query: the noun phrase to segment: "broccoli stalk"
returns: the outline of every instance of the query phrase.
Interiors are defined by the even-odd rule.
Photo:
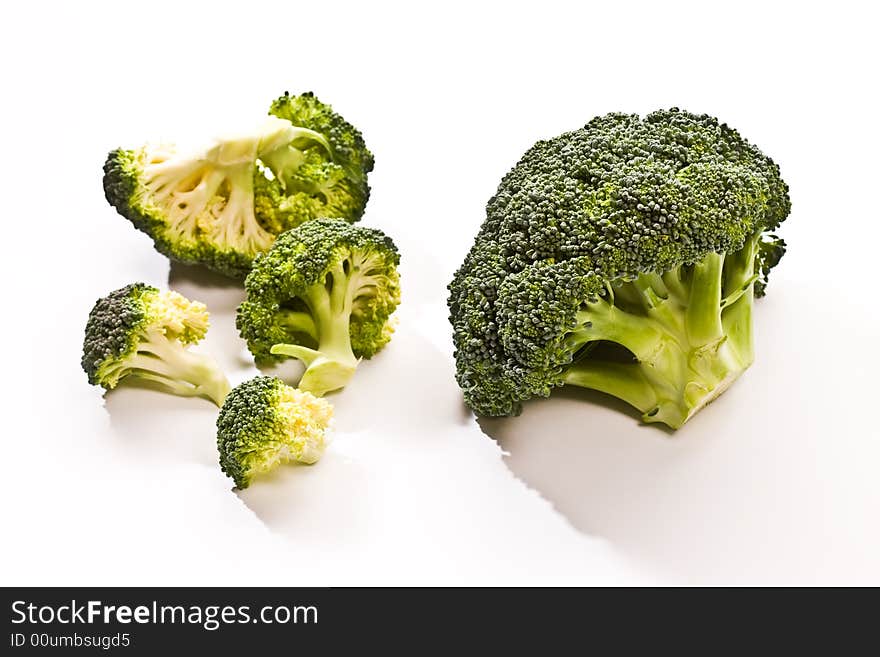
[[[230,388],[226,377],[211,357],[190,351],[180,342],[171,340],[161,329],[150,329],[139,333],[135,351],[123,361],[112,361],[102,369],[102,374],[109,377],[134,376],[139,379],[151,381],[166,391],[179,396],[207,398],[220,407]]]
[[[641,274],[635,280],[608,285],[606,294],[594,302],[587,302],[577,314],[577,328],[569,335],[568,344],[579,357],[564,371],[563,382],[600,391],[618,397],[641,411],[645,422],[661,422],[677,429],[699,410],[718,396],[752,364],[754,358],[751,313],[757,276],[754,272],[755,256],[760,237],[756,235],[740,251],[726,255],[712,252],[696,265],[678,267],[659,274]],[[617,358],[601,357],[603,341],[619,344],[631,353],[633,358]]]
[[[293,327],[299,325],[302,330],[314,328],[308,335],[318,342],[317,350],[295,344],[275,344],[270,350],[271,354],[291,356],[302,360],[306,366],[306,370],[299,384],[300,388],[321,396],[329,391],[344,387],[353,375],[358,363],[351,346],[349,326],[354,299],[370,285],[370,277],[363,274],[362,266],[367,263],[354,264],[352,256],[340,263],[335,264],[327,274],[326,282],[307,287],[302,296],[311,313],[300,318],[294,318]]]
[[[292,357],[302,360],[307,367],[298,387],[319,396],[345,386],[353,375],[361,358],[369,358],[386,344],[391,334],[390,316],[399,302],[398,253],[392,242],[380,231],[352,226],[341,220],[319,219],[282,234],[268,252],[257,259],[253,270],[246,280],[247,300],[238,308],[237,325],[259,363]]]
[[[312,285],[305,290],[302,296],[311,313],[288,313],[284,319],[289,327],[306,333],[319,343],[316,350],[297,344],[276,344],[269,350],[272,354],[290,356],[302,360],[307,367],[298,387],[320,396],[330,391],[343,388],[352,377],[360,360],[353,352],[350,334],[351,315],[357,300],[371,294],[381,286],[386,285],[383,272],[385,265],[374,255],[353,250],[344,260],[336,263],[329,269],[325,282]]]

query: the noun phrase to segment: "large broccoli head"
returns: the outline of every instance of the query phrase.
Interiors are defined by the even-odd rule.
[[[391,315],[400,301],[398,266],[399,254],[391,239],[379,230],[351,225],[339,219],[319,219],[302,225],[279,236],[269,251],[258,256],[245,283],[247,298],[238,309],[237,326],[258,363],[271,363],[291,356],[303,360],[308,367],[298,387],[319,395],[343,387],[353,375],[359,358],[370,358],[389,341],[392,331]]]
[[[372,155],[367,149],[359,132],[311,94],[292,96],[286,94],[272,104],[270,117],[261,127],[247,134],[219,140],[207,148],[196,153],[178,153],[173,146],[144,146],[135,150],[117,149],[109,154],[103,169],[106,200],[138,228],[150,236],[160,252],[183,263],[202,264],[233,277],[245,276],[255,255],[268,249],[278,233],[320,216],[338,216],[354,223],[361,218],[370,193],[366,178],[373,165]]]
[[[585,127],[536,144],[501,181],[475,243],[451,283],[449,303],[456,351],[457,379],[471,408],[483,415],[516,415],[523,401],[566,383],[594,388],[618,396],[641,410],[645,421],[660,421],[676,428],[726,388],[752,362],[751,309],[753,295],[763,293],[768,273],[784,252],[784,242],[771,234],[790,212],[789,192],[776,164],[729,127],[710,117],[671,109],[646,116],[611,114],[591,120]]]
[[[221,469],[232,479],[240,490],[248,487],[255,476],[269,472],[280,464],[292,461],[307,464],[315,463],[322,456],[326,443],[326,433],[331,423],[333,409],[329,403],[310,394],[293,388],[273,377],[259,376],[235,387],[227,396],[217,420],[217,438]]]
[[[142,283],[134,283],[114,291],[96,302],[87,320],[81,364],[91,383],[112,391],[122,379],[131,378],[149,381],[174,394],[185,396],[202,396],[220,405],[229,389],[225,375],[211,358],[189,351],[188,347],[200,341],[207,332],[209,316],[203,303],[190,301],[174,291],[162,291]]]

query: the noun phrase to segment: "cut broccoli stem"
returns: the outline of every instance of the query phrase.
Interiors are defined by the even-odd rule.
[[[711,253],[698,263],[659,275],[650,273],[619,285],[603,298],[585,305],[577,316],[579,325],[567,338],[573,351],[597,341],[614,342],[626,348],[633,355],[633,362],[614,362],[590,350],[564,370],[563,383],[594,389],[614,396],[642,411],[644,422],[661,422],[678,429],[695,413],[722,393],[752,362],[754,357],[751,314],[756,276],[754,269],[757,241],[755,237],[739,251],[728,255]]]
[[[352,304],[351,280],[338,268],[328,275],[332,281],[324,285],[315,285],[309,288],[305,300],[311,311],[318,338],[317,350],[300,345],[288,344],[273,345],[271,353],[285,355],[301,359],[307,368],[298,385],[300,389],[321,396],[328,392],[342,388],[350,381],[359,362],[352,351],[349,326]]]
[[[204,355],[192,352],[179,344],[171,341],[160,331],[150,331],[145,333],[140,341],[134,354],[120,362],[120,367],[133,371],[141,378],[152,381],[171,393],[184,397],[196,396],[208,399],[221,406],[230,389],[228,381],[212,359]]]
[[[294,357],[303,361],[307,368],[297,387],[318,396],[344,387],[353,376],[359,361],[352,351],[350,332],[351,314],[360,295],[377,284],[371,275],[369,258],[358,254],[354,254],[334,265],[327,274],[323,283],[310,286],[302,298],[308,308],[313,325],[309,324],[303,314],[289,311],[284,315],[287,325],[317,338],[317,349],[295,344],[276,344],[271,349],[271,353]]]
[[[300,345],[284,344],[273,345],[270,353],[285,355],[297,358],[303,361],[306,366],[306,370],[298,385],[301,390],[307,391],[317,396],[321,396],[329,392],[345,387],[354,375],[358,362],[352,353],[349,358],[345,353],[345,348],[337,345],[330,346],[322,342],[322,347],[328,351],[317,351]]]

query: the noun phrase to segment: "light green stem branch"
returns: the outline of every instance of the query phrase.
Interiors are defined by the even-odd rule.
[[[625,304],[626,309],[614,306],[614,295],[587,305],[577,315],[578,327],[569,334],[568,343],[573,352],[595,341],[610,341],[626,347],[636,359],[633,363],[597,360],[598,349],[585,354],[563,373],[563,383],[594,389],[618,397],[641,411],[645,422],[662,422],[676,429],[727,388],[753,361],[751,312],[753,297],[756,236],[738,252],[727,255],[711,253],[689,271],[679,269],[661,274],[646,274],[629,283],[615,283],[614,291],[619,302]]]

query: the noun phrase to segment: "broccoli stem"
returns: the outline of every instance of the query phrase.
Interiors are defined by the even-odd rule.
[[[376,290],[387,284],[384,261],[371,250],[352,249],[328,268],[319,282],[310,286],[297,297],[307,306],[307,312],[283,309],[277,313],[277,322],[287,330],[293,340],[296,333],[308,335],[316,344],[315,348],[297,344],[277,343],[269,349],[272,354],[290,356],[302,360],[307,367],[298,387],[317,396],[343,388],[351,379],[360,361],[352,348],[350,324],[353,312],[357,312],[364,299],[374,295]]]
[[[322,396],[328,392],[343,388],[354,375],[358,362],[351,349],[348,323],[346,319],[345,324],[329,332],[333,337],[323,333],[317,350],[300,345],[290,344],[276,344],[271,349],[272,354],[285,355],[300,359],[307,366],[298,386],[302,390],[307,391],[317,396]],[[343,321],[339,320],[333,323],[341,325]],[[344,328],[345,336],[341,335]]]
[[[205,398],[221,406],[230,389],[229,382],[214,360],[207,356],[192,352],[180,345],[170,341],[160,332],[150,332],[140,342],[136,353],[126,359],[126,366],[139,378],[152,381],[171,393],[184,397],[196,396]]]
[[[658,398],[654,389],[638,364],[632,363],[624,363],[606,362],[587,359],[568,370],[565,376],[565,383],[596,390],[616,397],[639,409],[650,409],[657,405]]]
[[[258,252],[269,247],[274,237],[262,228],[256,220],[253,208],[253,165],[229,169],[226,173],[230,191],[225,205],[211,228],[213,238],[220,244],[241,244],[248,252]]]
[[[310,311],[318,344],[316,349],[294,344],[275,344],[270,353],[290,356],[302,360],[307,367],[297,387],[321,397],[328,392],[342,388],[350,381],[360,360],[353,353],[350,335],[350,319],[355,299],[364,285],[359,269],[348,259],[336,264],[327,274],[323,282],[310,286],[302,298]],[[295,313],[285,317],[299,326],[305,327],[307,323]]]
[[[759,236],[755,236],[738,252],[726,255],[711,253],[699,263],[661,274],[646,274],[633,281],[620,285],[599,301],[586,304],[577,316],[578,326],[568,337],[573,353],[590,342],[609,341],[624,346],[635,357],[633,362],[605,361],[592,350],[564,370],[563,383],[594,389],[614,396],[642,411],[644,422],[661,422],[678,429],[695,413],[722,393],[752,362],[754,358],[751,313],[754,296],[756,248]]]
[[[161,205],[168,217],[168,229],[179,237],[207,232],[211,239],[223,247],[234,247],[250,254],[266,250],[275,236],[264,229],[255,218],[253,179],[257,160],[261,158],[274,165],[276,175],[292,175],[305,159],[303,153],[291,144],[318,144],[329,151],[330,147],[324,136],[309,129],[295,127],[288,121],[271,117],[261,129],[251,134],[221,140],[207,150],[194,157],[174,157],[173,153],[159,153],[144,166],[145,183],[154,203]]]
[[[300,312],[288,310],[281,310],[277,315],[278,323],[292,333],[302,333],[317,341],[318,337],[317,328],[314,320],[310,314],[306,312]]]

